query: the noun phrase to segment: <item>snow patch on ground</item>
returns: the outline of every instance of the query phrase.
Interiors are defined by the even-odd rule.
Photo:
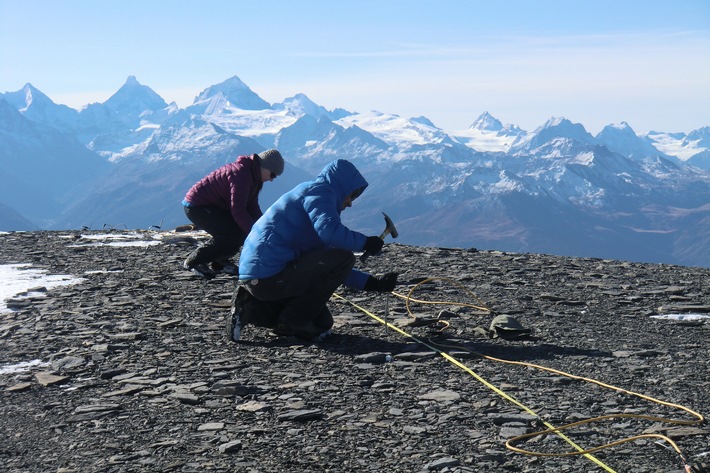
[[[693,321],[706,319],[710,319],[710,315],[706,314],[694,313],[685,313],[683,314],[670,314],[654,315],[650,317],[652,318],[665,320],[684,321]]]
[[[7,306],[6,301],[11,298],[22,298],[37,297],[42,295],[44,291],[57,287],[70,285],[82,282],[84,279],[69,275],[49,275],[46,270],[36,268],[32,268],[30,264],[16,264],[0,265],[0,314],[11,312]]]
[[[36,359],[29,361],[12,364],[0,365],[0,375],[15,374],[23,372],[28,371],[33,368],[37,367],[41,367],[48,366],[50,363]]]
[[[123,241],[101,242],[95,242],[83,244],[79,244],[69,245],[69,247],[79,247],[100,246],[123,247],[145,247],[158,245],[161,243],[158,241],[154,241],[143,240],[139,241]]]
[[[82,234],[78,242],[68,246],[71,247],[103,246],[122,247],[145,247],[158,245],[161,243],[160,238],[156,235],[151,236],[152,239],[146,239],[144,234],[132,232],[133,233],[112,234],[108,233],[104,234]],[[88,243],[82,243],[81,240],[88,240]]]

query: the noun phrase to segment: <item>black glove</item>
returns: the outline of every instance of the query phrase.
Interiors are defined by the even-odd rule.
[[[376,236],[367,237],[365,244],[362,250],[367,253],[376,254],[381,250],[385,242],[380,238]]]
[[[371,276],[370,275],[365,284],[364,290],[367,291],[392,292],[397,284],[398,273],[391,272],[379,277]]]

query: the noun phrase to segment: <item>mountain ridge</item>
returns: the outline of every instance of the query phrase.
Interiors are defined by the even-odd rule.
[[[485,111],[465,130],[450,132],[437,127],[425,117],[408,118],[377,111],[361,113],[323,108],[303,94],[296,94],[278,104],[268,104],[236,76],[203,90],[185,109],[169,104],[132,76],[105,104],[93,104],[77,112],[75,123],[58,120],[60,131],[77,137],[99,162],[109,163],[112,172],[102,175],[99,186],[89,180],[53,222],[54,228],[75,228],[110,221],[144,229],[159,222],[173,227],[185,221],[178,203],[193,181],[209,170],[235,158],[235,153],[251,153],[277,146],[287,159],[287,174],[266,186],[261,202],[264,208],[295,183],[286,177],[291,168],[301,181],[318,173],[324,164],[334,159],[352,160],[371,183],[370,188],[343,217],[361,231],[379,235],[381,209],[401,219],[402,237],[409,244],[468,247],[476,246],[513,251],[539,251],[574,256],[623,256],[623,247],[633,259],[686,264],[710,266],[710,250],[700,235],[710,228],[710,214],[702,204],[710,200],[710,155],[706,147],[710,126],[680,134],[657,132],[639,137],[627,122],[607,126],[594,137],[581,124],[555,116],[531,133],[501,122]],[[8,143],[9,122],[0,129],[0,144]],[[18,109],[20,93],[9,93],[17,114],[29,118]],[[49,122],[51,117],[39,114],[34,120]],[[8,196],[1,203],[16,208]],[[30,220],[38,221],[31,213],[21,212]],[[72,152],[65,157],[69,161],[77,159]]]

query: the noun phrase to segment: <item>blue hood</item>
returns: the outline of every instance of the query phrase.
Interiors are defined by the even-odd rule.
[[[352,192],[358,189],[365,189],[368,185],[366,180],[352,163],[343,159],[339,159],[328,164],[315,179],[315,183],[328,183],[336,191],[338,202],[342,203]]]

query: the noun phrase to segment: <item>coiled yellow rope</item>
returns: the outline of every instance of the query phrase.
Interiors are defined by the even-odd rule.
[[[418,338],[339,295],[333,295],[347,302],[375,320],[438,353],[445,359],[468,373],[492,391],[540,420],[547,429],[514,437],[508,440],[505,445],[509,450],[523,454],[535,456],[584,456],[608,472],[617,473],[613,469],[591,454],[592,453],[643,438],[656,438],[668,443],[678,454],[687,473],[691,473],[692,469],[676,442],[666,436],[659,434],[644,434],[626,438],[603,445],[587,449],[581,448],[561,431],[580,425],[620,418],[631,418],[683,425],[696,425],[704,422],[704,417],[699,413],[681,405],[672,403],[621,388],[590,378],[584,377],[536,364],[502,359],[482,354],[462,346],[442,344]],[[696,419],[692,420],[672,419],[647,415],[618,413],[591,418],[557,427],[550,424],[534,411],[483,378],[444,350],[445,348],[465,351],[481,358],[496,362],[533,368],[593,384],[654,403],[686,412]],[[406,308],[409,316],[414,317],[410,307],[410,302],[430,304],[464,306],[491,313],[482,301],[457,281],[449,278],[428,278],[414,285],[406,296],[393,292],[392,294],[406,300]],[[450,282],[465,291],[477,301],[479,305],[447,301],[429,301],[413,299],[412,294],[420,285],[436,280]],[[576,451],[571,452],[553,453],[539,452],[522,449],[514,445],[526,439],[547,434],[555,434],[572,446]]]

